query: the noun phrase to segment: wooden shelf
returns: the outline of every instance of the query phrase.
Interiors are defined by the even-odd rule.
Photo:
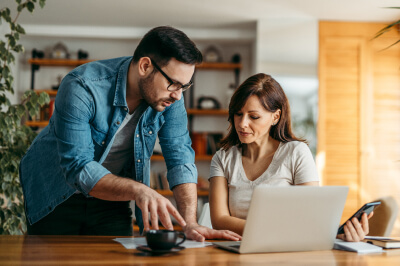
[[[49,96],[54,97],[56,96],[58,91],[56,90],[46,90],[40,89],[42,90],[34,90],[35,92],[39,94],[39,93],[44,92],[46,92]]]
[[[213,156],[214,155],[196,155],[195,158],[196,161],[211,161]],[[151,158],[152,161],[164,161],[164,157],[161,155],[153,155]]]
[[[219,62],[212,63],[208,62],[204,62],[199,65],[196,66],[196,69],[202,69],[221,70],[227,70],[240,69],[242,68],[242,64],[241,63],[237,63]]]
[[[230,112],[226,109],[187,109],[187,114],[190,115],[206,115],[204,116],[210,115],[227,116],[229,113]]]
[[[26,120],[25,125],[32,127],[46,127],[48,125],[49,121],[27,121]]]
[[[33,65],[48,66],[77,66],[90,62],[95,60],[83,60],[63,59],[53,59],[49,58],[45,59],[33,58],[34,59],[29,59],[28,62]]]

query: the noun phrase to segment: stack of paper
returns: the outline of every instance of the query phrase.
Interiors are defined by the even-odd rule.
[[[382,248],[374,245],[362,242],[347,242],[339,239],[335,239],[334,249],[342,250],[360,253],[366,254],[364,253],[377,253],[382,252]]]

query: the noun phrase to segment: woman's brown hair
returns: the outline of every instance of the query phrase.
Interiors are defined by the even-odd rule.
[[[258,97],[261,103],[266,110],[273,113],[277,111],[278,109],[281,110],[280,118],[276,125],[270,127],[269,135],[274,139],[284,143],[292,141],[300,141],[305,142],[305,140],[297,138],[293,133],[291,127],[290,106],[287,98],[279,83],[269,75],[260,73],[250,77],[241,84],[236,90],[231,99],[229,106],[229,115],[228,120],[230,124],[229,128],[229,132],[227,136],[221,140],[220,145],[222,149],[227,150],[231,147],[236,145],[241,144],[234,125],[234,115],[241,110],[250,96],[254,95]]]

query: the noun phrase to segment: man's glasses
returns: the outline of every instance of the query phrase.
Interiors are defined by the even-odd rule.
[[[173,92],[182,89],[182,92],[187,90],[188,89],[193,85],[193,81],[192,80],[188,83],[183,85],[182,84],[178,82],[174,82],[167,74],[163,72],[159,66],[151,59],[151,61],[154,66],[167,80],[170,84],[168,85],[167,90]]]

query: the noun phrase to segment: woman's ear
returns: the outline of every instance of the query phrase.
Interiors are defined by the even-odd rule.
[[[273,124],[277,124],[278,123],[280,119],[281,111],[279,108],[278,110],[276,110],[273,114]]]
[[[152,67],[151,61],[149,57],[141,57],[138,62],[138,72],[140,77],[145,77],[149,75],[153,70],[153,65]]]

